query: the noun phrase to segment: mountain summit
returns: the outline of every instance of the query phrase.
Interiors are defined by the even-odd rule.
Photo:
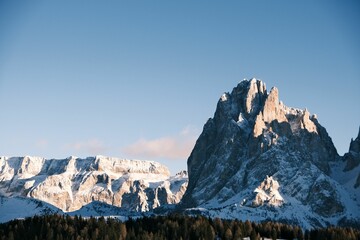
[[[263,220],[268,219],[292,222],[306,227],[325,226],[330,224],[359,223],[360,215],[359,187],[344,183],[337,171],[343,172],[346,161],[339,156],[325,128],[321,126],[315,115],[311,115],[309,111],[288,107],[279,100],[279,90],[274,87],[268,92],[264,82],[254,79],[241,81],[230,93],[225,93],[220,97],[214,116],[207,121],[188,160],[189,181],[187,190],[182,200],[182,207],[207,209],[212,216],[220,216],[244,219]],[[358,165],[350,170],[360,172]]]

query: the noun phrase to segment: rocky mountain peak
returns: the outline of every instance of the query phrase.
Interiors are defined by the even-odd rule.
[[[272,121],[277,120],[279,123],[287,121],[285,114],[285,110],[283,105],[279,103],[279,93],[277,88],[273,87],[270,92],[266,99],[263,109],[263,121],[267,123],[271,123]]]
[[[349,148],[349,152],[347,153],[343,156],[344,160],[346,163],[346,165],[344,169],[345,171],[349,171],[354,169],[358,167],[360,164],[360,127],[358,135],[355,140],[353,139],[352,138],[350,144]],[[357,184],[355,185],[360,186],[360,171],[359,173],[357,182]]]
[[[187,190],[182,201],[182,207],[194,207],[211,208],[211,206],[223,207],[237,205],[252,207],[256,206],[261,208],[266,207],[259,203],[269,201],[274,194],[266,188],[260,186],[273,183],[273,190],[277,184],[281,185],[277,207],[289,209],[288,203],[295,202],[308,209],[308,214],[315,218],[319,218],[324,223],[329,216],[344,216],[347,202],[342,200],[342,187],[335,183],[331,176],[331,166],[339,164],[340,160],[332,141],[325,128],[321,126],[316,116],[311,114],[307,109],[303,110],[286,106],[279,99],[279,91],[275,86],[268,93],[264,82],[254,79],[241,81],[230,93],[224,93],[218,101],[214,117],[207,121],[188,160],[188,169],[189,181]],[[254,189],[258,189],[258,204],[252,204],[254,197]],[[317,224],[308,219],[297,219],[306,223]],[[280,196],[285,204],[280,204]]]
[[[262,81],[254,79],[252,79],[249,81],[244,80],[243,82],[244,84],[248,84],[248,91],[246,97],[246,113],[252,115],[257,114],[259,108],[261,104],[261,99],[262,101],[263,97],[267,95],[266,88],[265,84]],[[242,89],[242,87],[241,83],[240,85],[239,83],[238,88]]]
[[[349,151],[354,151],[352,152],[360,153],[360,126],[359,129],[358,135],[355,140],[351,139],[350,148],[349,146]]]
[[[252,128],[252,133],[255,138],[262,134],[265,129],[269,128],[269,125],[288,123],[289,129],[283,124],[283,128],[277,128],[278,131],[282,130],[281,135],[289,134],[289,130],[294,133],[302,129],[304,129],[310,132],[317,132],[317,126],[314,121],[317,121],[316,115],[311,116],[309,111],[307,109],[302,110],[285,106],[279,99],[279,90],[273,86],[268,94],[265,83],[260,80],[252,79],[250,80],[243,80],[233,89],[231,93],[224,93],[221,97],[218,103],[217,109],[214,116],[215,124],[219,122],[223,122],[227,120],[234,120],[240,126],[245,126],[250,131]]]

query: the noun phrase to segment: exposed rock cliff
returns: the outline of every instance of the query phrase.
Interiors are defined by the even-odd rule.
[[[346,166],[344,170],[347,171],[353,170],[355,168],[359,166],[360,162],[360,129],[359,127],[359,132],[357,137],[355,140],[351,139],[350,147],[349,148],[349,152],[344,155],[344,159],[346,162]]]
[[[253,201],[253,205],[255,206],[259,206],[265,204],[269,205],[270,206],[281,206],[284,202],[283,198],[279,192],[279,183],[271,177],[267,176],[266,175],[266,179],[254,190],[255,195],[255,199]]]

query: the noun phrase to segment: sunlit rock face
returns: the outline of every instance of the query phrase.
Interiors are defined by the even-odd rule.
[[[29,156],[25,157],[0,158],[0,195],[9,197],[24,196],[44,201],[53,205],[66,212],[78,210],[83,206],[95,201],[99,201],[119,207],[123,207],[131,211],[148,211],[165,204],[175,204],[180,201],[186,189],[187,183],[187,172],[183,172],[175,176],[171,177],[168,168],[156,162],[149,161],[129,160],[100,156],[83,159],[72,157],[65,159],[47,159]]]
[[[260,206],[266,204],[269,206],[273,206],[276,207],[281,206],[284,202],[284,200],[279,191],[279,187],[280,187],[279,183],[270,176],[271,177],[267,176],[266,177],[262,183],[254,190],[255,196],[253,203],[254,206]]]
[[[236,218],[246,214],[249,218],[258,219],[274,218],[279,220],[290,219],[304,226],[319,226],[331,223],[336,224],[341,219],[344,223],[348,219],[359,219],[357,215],[353,216],[349,212],[360,212],[359,201],[355,190],[344,185],[341,180],[333,176],[341,167],[344,163],[338,154],[325,128],[320,125],[316,115],[311,115],[309,111],[288,107],[279,100],[279,90],[274,87],[268,93],[265,83],[259,80],[253,79],[241,81],[230,93],[224,93],[219,100],[214,116],[207,121],[188,160],[189,181],[187,190],[181,203],[182,208],[201,207],[209,210],[211,214],[217,215],[214,209],[228,209],[231,205],[232,213],[227,212],[227,216]],[[296,216],[295,211],[299,211],[299,207],[304,213]],[[258,216],[260,211],[267,211],[266,213]]]

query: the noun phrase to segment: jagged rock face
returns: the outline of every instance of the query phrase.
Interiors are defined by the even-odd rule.
[[[60,160],[30,157],[18,158],[0,158],[0,195],[9,197],[20,196],[25,196],[47,202],[61,209],[66,212],[78,210],[83,206],[95,201],[104,202],[119,207],[124,207],[132,211],[147,211],[165,204],[174,204],[179,202],[186,189],[187,183],[187,172],[171,177],[168,169],[159,163],[147,161],[127,160],[98,156],[94,158],[81,159],[73,157]]]
[[[357,137],[355,140],[351,139],[350,147],[349,148],[349,152],[344,155],[344,157],[343,157],[346,162],[345,171],[349,171],[352,170],[358,166],[359,166],[360,162],[360,129],[359,127],[359,132]]]
[[[355,140],[351,139],[349,150],[349,152],[345,153],[343,157],[342,156],[343,164],[338,167],[338,171],[334,175],[335,178],[339,178],[339,181],[349,189],[354,191],[357,199],[360,199],[360,127],[358,135]],[[340,179],[339,177],[340,174]]]
[[[266,176],[266,178],[254,191],[255,195],[255,199],[253,201],[253,205],[256,206],[262,206],[260,205],[266,204],[269,206],[281,206],[284,202],[283,198],[279,192],[279,183],[270,176]]]
[[[241,202],[241,206],[252,206],[253,190],[257,188],[267,176],[272,176],[273,181],[279,184],[284,203],[281,209],[295,202],[307,208],[311,217],[299,221],[311,222],[310,224],[319,225],[328,223],[325,218],[346,215],[346,204],[342,200],[343,189],[334,183],[334,179],[330,177],[332,166],[338,164],[340,158],[325,128],[321,126],[315,115],[310,115],[309,110],[302,110],[288,107],[279,101],[279,91],[273,87],[268,94],[265,84],[261,81],[253,79],[240,82],[231,93],[224,93],[219,100],[214,117],[208,120],[188,160],[189,185],[182,201],[182,207],[198,207],[211,208],[216,205],[224,207]],[[318,216],[323,217],[319,224],[310,219]],[[261,198],[253,204],[262,208]]]

